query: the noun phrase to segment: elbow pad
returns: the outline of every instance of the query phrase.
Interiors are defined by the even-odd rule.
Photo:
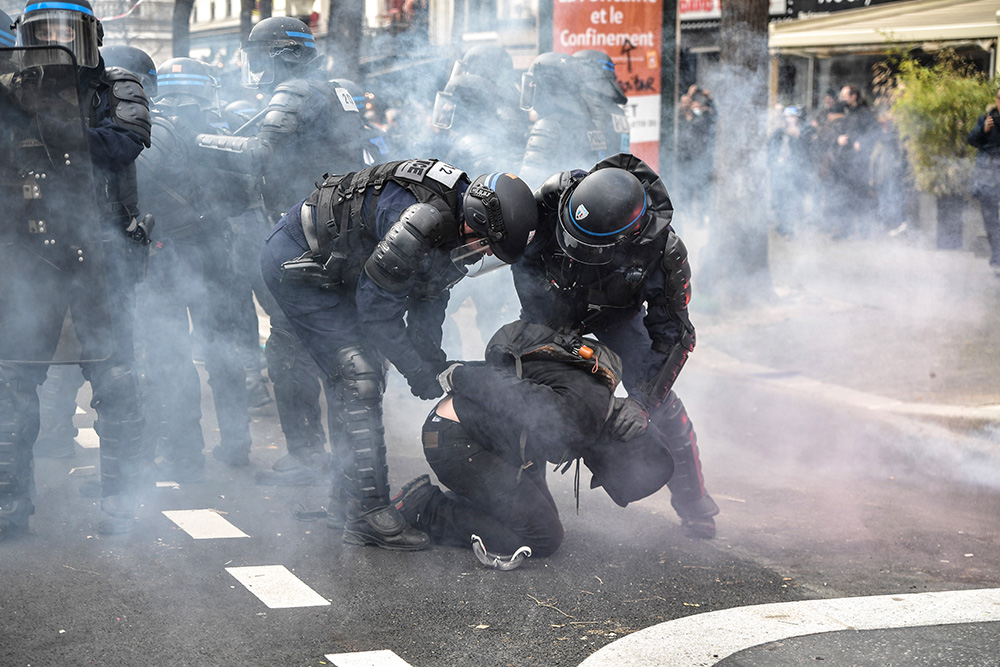
[[[411,279],[420,267],[422,261],[430,251],[439,245],[445,238],[444,229],[445,219],[437,208],[428,204],[418,203],[406,208],[378,245],[365,264],[365,272],[377,286],[388,292],[396,294],[405,293],[409,288]]]
[[[120,68],[111,68],[106,71],[107,80],[110,85],[109,96],[109,103],[111,110],[111,118],[113,123],[138,135],[144,145],[148,148],[151,144],[151,131],[152,123],[149,108],[149,101],[137,76],[132,73]]]

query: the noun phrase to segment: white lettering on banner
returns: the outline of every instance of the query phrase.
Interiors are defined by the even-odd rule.
[[[626,112],[630,129],[630,143],[659,142],[661,103],[660,95],[642,95],[629,97],[626,107]]]
[[[594,28],[589,28],[583,33],[575,33],[568,30],[560,30],[560,45],[566,47],[621,46],[627,42],[633,47],[656,47],[655,38],[653,32],[633,34],[619,33],[600,33]]]

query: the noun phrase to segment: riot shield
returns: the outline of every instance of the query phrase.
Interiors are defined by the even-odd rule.
[[[61,47],[0,48],[0,60],[6,63],[8,73],[0,76],[0,284],[0,361],[27,363],[75,363],[105,359],[112,353],[112,335],[88,335],[88,345],[55,355],[68,308],[72,310],[74,321],[85,320],[90,331],[112,331],[101,220],[78,82],[78,69],[70,51]]]

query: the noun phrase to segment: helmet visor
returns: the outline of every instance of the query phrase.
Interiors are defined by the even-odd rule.
[[[249,88],[257,88],[274,82],[274,73],[273,60],[267,47],[262,44],[249,44],[241,50],[242,77],[243,85]]]
[[[444,91],[439,91],[436,95],[432,118],[432,122],[435,127],[442,129],[450,129],[453,124],[455,114],[456,104],[455,100],[452,94]]]
[[[526,71],[522,76],[521,94],[520,101],[520,108],[524,110],[532,110],[535,100],[535,84],[533,75]]]
[[[508,265],[493,253],[486,239],[476,239],[466,244],[458,247],[451,251],[451,261],[465,277],[476,277]]]
[[[63,47],[71,51],[76,59],[78,67],[96,67],[99,62],[98,38],[95,19],[92,14],[85,14],[86,7],[79,6],[80,11],[65,9],[41,8],[41,5],[29,5],[17,26],[17,42],[19,46],[56,46]],[[42,65],[49,64],[67,64],[57,48],[33,55],[32,64]],[[50,54],[53,61],[46,63],[44,53]]]

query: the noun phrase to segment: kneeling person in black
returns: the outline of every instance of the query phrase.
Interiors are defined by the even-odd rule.
[[[452,492],[448,494],[432,484],[426,474],[409,483],[394,499],[397,508],[410,524],[426,532],[436,543],[467,547],[475,534],[495,553],[510,554],[527,545],[535,556],[550,556],[559,548],[564,534],[556,505],[545,480],[545,463],[568,466],[581,458],[595,475],[591,487],[602,486],[620,506],[657,491],[669,480],[673,467],[671,457],[651,433],[624,443],[610,438],[603,430],[609,415],[615,414],[624,402],[612,396],[620,376],[621,363],[617,355],[598,342],[573,335],[561,335],[542,325],[520,321],[504,326],[487,346],[486,361],[457,365],[442,374],[442,384],[450,393],[429,415],[422,430],[425,456],[440,482]]]

